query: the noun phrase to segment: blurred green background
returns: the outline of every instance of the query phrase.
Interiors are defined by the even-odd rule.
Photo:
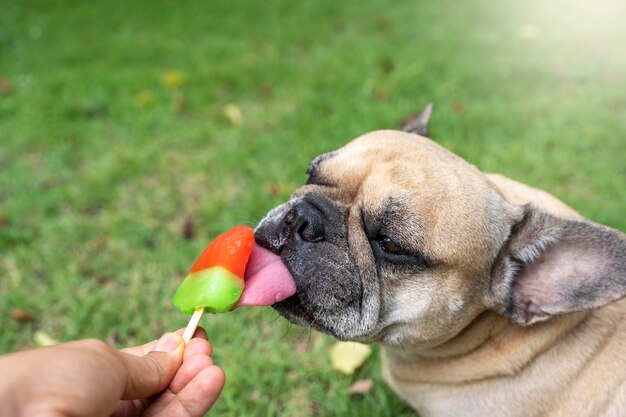
[[[625,8],[617,1],[393,1],[130,1],[0,1],[0,353],[36,346],[43,334],[60,341],[86,337],[98,337],[120,347],[157,338],[163,331],[184,326],[187,319],[171,305],[171,295],[189,266],[212,237],[235,224],[253,224],[306,180],[305,169],[311,158],[372,129],[391,128],[431,100],[437,105],[430,130],[434,139],[485,171],[501,173],[551,192],[592,220],[626,231],[626,24]],[[211,416],[409,416],[415,414],[381,381],[377,354],[354,376],[340,375],[329,366],[331,338],[289,325],[270,309],[245,308],[228,315],[208,316],[202,321],[215,346],[215,360],[226,370],[228,383]],[[372,377],[375,387],[365,396],[350,396],[345,392],[354,380]]]

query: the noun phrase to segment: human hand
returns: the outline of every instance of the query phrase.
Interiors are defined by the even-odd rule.
[[[118,351],[99,340],[83,340],[62,344],[47,348],[16,353],[0,357],[0,366],[3,376],[0,380],[0,415],[21,416],[112,416],[119,417],[142,416],[176,416],[191,417],[202,416],[210,409],[222,390],[225,378],[222,370],[213,364],[210,355],[212,350],[204,330],[199,329],[186,348],[179,332],[166,334],[158,340],[144,345]]]

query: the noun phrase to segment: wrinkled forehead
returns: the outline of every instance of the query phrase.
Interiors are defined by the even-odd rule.
[[[392,197],[389,193],[398,193],[413,194],[404,196],[416,199],[431,198],[440,199],[443,194],[462,194],[473,177],[483,183],[482,174],[466,162],[428,139],[412,134],[396,131],[375,131],[355,139],[339,150],[320,155],[312,162],[309,169],[312,176],[324,184],[340,186],[346,203],[363,198],[369,198],[368,205],[380,204]],[[380,201],[371,201],[373,197]]]
[[[436,245],[448,243],[451,236],[469,244],[477,233],[487,233],[489,212],[487,208],[495,195],[483,174],[473,166],[430,140],[416,135],[397,131],[376,131],[359,137],[338,150],[324,154],[314,160],[310,167],[312,182],[327,185],[329,195],[345,204],[356,208],[363,207],[382,216],[395,209],[403,213],[405,221],[411,218],[430,231],[433,238],[430,242],[432,253],[438,253],[447,249]]]

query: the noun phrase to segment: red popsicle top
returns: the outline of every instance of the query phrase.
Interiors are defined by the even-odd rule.
[[[194,264],[189,273],[195,272],[217,266],[223,267],[243,280],[245,269],[254,245],[254,233],[253,229],[247,226],[237,226],[218,236],[201,254]]]

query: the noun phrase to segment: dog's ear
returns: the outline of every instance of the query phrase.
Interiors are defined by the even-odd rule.
[[[423,108],[417,116],[411,118],[403,124],[401,130],[406,132],[413,133],[417,134],[421,136],[428,137],[429,131],[429,123],[434,107],[433,103],[429,103]]]
[[[545,320],[554,315],[595,308],[623,298],[626,294],[626,235],[616,230],[590,222],[556,217],[528,205],[523,207],[523,216],[515,223],[492,268],[491,294],[497,311],[516,323],[527,324]]]

